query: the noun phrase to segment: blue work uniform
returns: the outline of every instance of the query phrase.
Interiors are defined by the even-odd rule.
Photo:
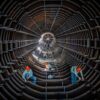
[[[78,79],[77,76],[76,67],[78,66],[72,66],[71,71],[71,83],[74,84],[76,83]]]
[[[33,73],[31,69],[29,71],[25,70],[23,73],[22,78],[26,81],[27,80],[31,80],[33,82],[31,83],[36,83],[36,78],[33,74]]]

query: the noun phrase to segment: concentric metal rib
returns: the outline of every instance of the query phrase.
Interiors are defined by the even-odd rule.
[[[100,100],[100,11],[99,13],[100,8],[100,4],[98,0],[86,0],[88,1],[80,0],[0,0],[0,100]],[[38,52],[37,48],[38,48],[40,39],[42,34],[49,32],[50,31],[55,36],[56,44],[48,48],[46,44],[50,44],[50,37],[48,34],[45,38],[45,42],[43,50],[53,51],[55,48],[55,52],[48,52],[45,57],[43,54],[45,52]],[[76,84],[71,84],[71,73],[70,71],[72,66],[81,66],[85,81],[77,80]],[[34,74],[37,78],[36,84],[34,84],[30,81],[25,82],[22,77],[26,65],[29,65],[32,69]],[[56,66],[55,70],[45,70],[45,66],[41,63],[41,59],[46,59],[44,62],[51,56],[50,60],[55,59],[62,62],[57,62],[52,64],[52,62],[49,64]],[[56,76],[52,79],[48,79],[48,75],[53,75]],[[32,56],[34,51],[39,60]]]
[[[58,15],[59,15],[60,10],[62,6],[62,0],[61,0],[61,4],[57,11],[52,23],[50,29],[51,32],[52,30],[52,29],[54,25]]]

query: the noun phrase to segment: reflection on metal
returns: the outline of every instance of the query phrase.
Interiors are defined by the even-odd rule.
[[[38,42],[37,48],[36,49],[33,53],[33,57],[39,61],[40,63],[49,62],[49,63],[52,62],[56,64],[61,63],[63,60],[64,62],[64,56],[65,58],[64,54],[65,56],[65,52],[63,52],[63,49],[59,47],[58,46],[56,42],[56,39],[53,33],[49,32],[46,32],[42,34]]]
[[[54,36],[55,35],[49,32],[47,32],[42,34],[40,39],[39,40],[39,44],[42,50],[45,51],[49,51],[49,48],[51,51],[52,46],[53,48],[56,43],[56,40]]]
[[[48,79],[53,79],[53,75],[49,74],[51,75],[48,75]]]

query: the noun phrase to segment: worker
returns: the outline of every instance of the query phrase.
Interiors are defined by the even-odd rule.
[[[33,73],[32,69],[28,66],[26,66],[25,71],[23,73],[22,77],[25,81],[26,82],[28,80],[32,81],[32,83],[36,83],[36,78],[33,74]]]
[[[71,83],[74,84],[76,83],[78,79],[80,80],[84,80],[84,79],[81,67],[79,66],[72,66],[71,71]]]
[[[84,81],[84,78],[82,70],[80,66],[77,66],[76,70],[78,75],[79,78],[80,76],[80,80]]]

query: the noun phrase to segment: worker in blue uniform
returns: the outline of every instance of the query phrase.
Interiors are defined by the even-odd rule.
[[[81,67],[79,66],[72,66],[71,69],[71,83],[73,84],[77,83],[78,80],[84,80],[84,79]]]
[[[33,73],[32,69],[28,66],[26,66],[25,71],[23,73],[22,77],[25,81],[26,82],[28,80],[32,81],[32,83],[36,83],[36,78],[33,74]]]

